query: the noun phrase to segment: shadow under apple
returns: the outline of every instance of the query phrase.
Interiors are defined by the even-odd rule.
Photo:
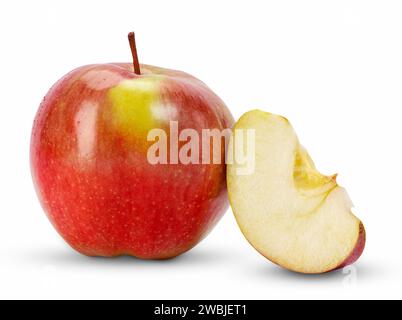
[[[182,267],[208,264],[210,266],[219,264],[232,263],[233,255],[228,254],[227,251],[218,248],[212,249],[195,248],[174,258],[161,260],[145,260],[130,256],[125,255],[116,257],[92,257],[83,255],[67,247],[64,248],[55,247],[51,248],[46,248],[31,250],[28,252],[19,253],[17,258],[23,259],[25,262],[29,261],[35,264],[71,267],[88,267],[92,266],[115,267],[134,267],[139,266],[143,267],[148,266],[178,266]]]
[[[319,274],[306,274],[294,272],[272,264],[261,264],[256,268],[254,268],[253,274],[260,279],[266,279],[270,281],[274,278],[274,282],[311,283],[332,282],[337,283],[341,283],[348,277],[356,277],[357,283],[374,277],[378,277],[381,273],[381,267],[375,264],[362,262],[357,263],[359,264],[354,264],[341,269]]]

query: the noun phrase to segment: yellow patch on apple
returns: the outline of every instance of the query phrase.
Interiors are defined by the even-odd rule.
[[[136,135],[140,134],[146,136],[147,132],[154,128],[158,127],[158,121],[154,116],[152,110],[152,106],[158,104],[160,98],[159,93],[160,77],[150,76],[141,76],[143,77],[127,80],[125,80],[115,87],[111,89],[108,94],[110,99],[112,102],[112,116],[115,127],[121,132],[126,135]]]

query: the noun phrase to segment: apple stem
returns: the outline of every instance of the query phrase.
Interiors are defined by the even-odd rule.
[[[134,71],[136,75],[141,75],[140,67],[138,58],[135,40],[135,36],[134,32],[130,32],[128,35],[128,38],[132,54],[133,60]]]

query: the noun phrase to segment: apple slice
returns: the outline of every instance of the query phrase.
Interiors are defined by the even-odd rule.
[[[286,118],[257,110],[253,110],[243,115],[235,125],[228,152],[237,160],[237,153],[247,149],[247,139],[238,140],[236,132],[245,132],[249,129],[254,130],[255,138],[254,144],[255,154],[254,171],[250,174],[239,174],[243,165],[235,162],[227,165],[227,179],[230,202],[238,224],[245,237],[256,250],[273,262],[290,270],[303,273],[322,273],[343,267],[356,261],[363,251],[365,243],[365,232],[362,222],[351,213],[352,204],[345,190],[336,184],[336,176],[324,176],[317,171],[306,150],[301,146],[291,125]]]

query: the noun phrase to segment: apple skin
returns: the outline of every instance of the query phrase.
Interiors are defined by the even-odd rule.
[[[199,80],[183,72],[141,65],[141,75],[134,74],[132,65],[127,63],[115,63],[84,66],[72,71],[58,81],[50,90],[41,104],[36,116],[32,130],[30,155],[33,180],[41,204],[54,227],[71,247],[83,254],[91,256],[110,256],[129,255],[145,259],[165,259],[174,257],[192,248],[213,228],[228,207],[225,164],[150,164],[147,160],[147,149],[154,141],[147,142],[147,134],[150,129],[161,128],[169,135],[169,124],[171,120],[178,121],[179,130],[192,127],[200,134],[202,129],[220,129],[231,128],[234,122],[233,117],[221,99]]]
[[[337,270],[345,267],[352,264],[358,260],[362,254],[364,250],[366,241],[366,234],[364,226],[362,222],[360,222],[359,227],[359,235],[355,246],[353,250],[350,255],[346,258],[344,262],[339,265],[335,270]]]

